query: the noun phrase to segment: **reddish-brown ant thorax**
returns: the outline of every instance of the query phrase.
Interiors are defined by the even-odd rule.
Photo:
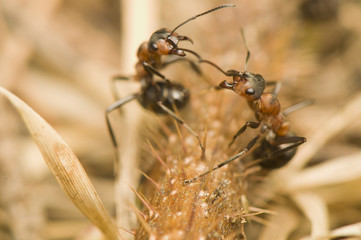
[[[137,51],[137,57],[139,60],[148,61],[149,59],[149,54],[150,54],[148,50],[148,46],[147,42],[143,42],[139,47]]]
[[[263,93],[261,97],[259,103],[259,109],[263,114],[267,114],[275,116],[279,114],[281,109],[280,104],[276,97],[271,93]]]
[[[147,42],[143,42],[139,47],[137,51],[137,55],[138,61],[135,65],[136,74],[134,78],[134,80],[139,81],[145,76],[149,74],[145,69],[143,66],[143,62],[146,62],[156,67],[161,64],[161,58],[159,55],[152,53],[151,54],[148,50],[148,46]]]

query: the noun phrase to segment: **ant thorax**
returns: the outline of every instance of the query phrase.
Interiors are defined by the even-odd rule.
[[[143,65],[144,62],[146,62],[150,65],[156,68],[160,67],[162,65],[161,56],[157,54],[149,52],[148,48],[148,44],[147,42],[143,42],[139,47],[137,51],[137,56],[138,60],[135,66],[136,75],[134,76],[134,80],[139,81],[146,76],[150,74],[147,72]]]
[[[251,107],[254,109],[257,120],[263,122],[278,136],[285,136],[289,131],[289,123],[281,112],[281,107],[279,101],[273,93],[263,93],[259,100],[255,101]]]
[[[281,109],[280,103],[279,102],[275,95],[272,93],[263,93],[258,101],[258,106],[257,104],[258,109],[262,114],[275,116],[279,114]]]

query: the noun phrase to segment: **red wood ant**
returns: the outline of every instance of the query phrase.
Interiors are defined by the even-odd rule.
[[[204,154],[204,148],[198,135],[180,118],[173,112],[174,108],[179,109],[183,108],[189,102],[190,92],[183,85],[172,83],[156,70],[166,66],[179,60],[186,60],[190,62],[193,68],[197,70],[195,66],[190,60],[183,58],[179,58],[163,61],[161,57],[165,55],[170,55],[182,57],[186,56],[186,51],[201,59],[199,55],[193,51],[188,49],[178,47],[179,41],[188,41],[192,42],[192,40],[186,36],[179,35],[175,31],[182,26],[191,21],[199,17],[220,9],[228,7],[234,7],[234,4],[224,4],[196,15],[188,19],[177,26],[172,30],[164,28],[158,30],[152,34],[148,42],[142,43],[138,49],[137,53],[138,61],[135,67],[136,73],[133,79],[141,82],[141,89],[139,93],[132,94],[118,100],[109,106],[106,110],[106,122],[112,141],[114,148],[118,146],[109,118],[109,114],[114,110],[119,108],[130,101],[135,99],[146,109],[158,114],[168,114],[189,130],[198,140],[202,150],[202,154]],[[164,81],[153,81],[153,74],[161,77]],[[126,80],[130,77],[118,76],[112,80]]]
[[[176,62],[180,60],[185,60],[190,62],[193,68],[197,71],[200,71],[191,61],[185,58],[181,58],[171,59],[167,61],[162,61],[161,57],[166,55],[170,55],[182,57],[186,56],[186,51],[194,55],[199,59],[200,59],[199,55],[193,51],[188,49],[178,47],[179,41],[188,41],[193,42],[189,37],[180,35],[177,33],[175,31],[187,23],[199,17],[220,9],[230,7],[235,7],[235,4],[224,4],[206,11],[202,13],[196,15],[188,19],[177,26],[172,30],[166,28],[162,28],[154,32],[151,36],[148,42],[143,42],[138,49],[137,53],[138,61],[136,64],[136,71],[135,80],[142,80],[143,76],[148,74],[148,72],[143,66],[143,62],[146,62],[156,69],[160,69],[172,63]]]
[[[149,73],[143,77],[140,92],[132,94],[118,100],[109,106],[106,110],[106,119],[107,125],[114,147],[118,146],[114,133],[112,129],[109,117],[109,113],[129,102],[135,99],[146,109],[158,114],[168,114],[185,127],[193,135],[197,138],[203,153],[204,152],[204,148],[198,135],[179,117],[171,110],[183,108],[188,102],[190,97],[190,92],[183,85],[172,82],[146,62],[142,62],[144,67]],[[154,81],[153,75],[159,76],[164,81]]]
[[[280,84],[277,84],[272,93],[264,92],[266,83],[263,77],[259,74],[247,72],[247,65],[250,58],[250,52],[247,47],[243,31],[242,36],[246,46],[247,54],[244,73],[236,70],[231,70],[225,71],[212,62],[205,60],[199,60],[213,66],[225,75],[233,78],[232,84],[225,80],[220,83],[218,89],[228,89],[233,91],[237,94],[247,99],[249,104],[254,112],[257,122],[248,121],[237,131],[229,145],[233,144],[237,137],[241,135],[248,128],[260,128],[259,132],[240,152],[216,166],[211,170],[204,173],[195,178],[184,182],[189,183],[210,173],[210,172],[220,168],[229,163],[245,155],[260,141],[260,144],[254,150],[254,158],[259,159],[257,162],[263,169],[276,169],[281,167],[288,163],[293,157],[296,152],[298,146],[306,142],[306,138],[302,137],[296,136],[290,131],[290,124],[286,119],[286,115],[300,108],[310,104],[312,101],[305,101],[298,104],[294,105],[282,112],[280,103],[276,97],[280,89]],[[273,81],[267,84],[275,84]]]

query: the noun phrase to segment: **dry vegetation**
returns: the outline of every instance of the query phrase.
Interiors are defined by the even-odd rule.
[[[355,0],[300,0],[287,2],[279,0],[235,1],[236,8],[221,10],[193,21],[177,31],[192,38],[195,44],[184,43],[185,47],[193,49],[206,59],[216,62],[224,69],[244,69],[245,50],[239,29],[243,27],[252,56],[248,66],[249,71],[262,74],[266,80],[281,81],[283,85],[279,96],[283,109],[304,99],[314,99],[316,104],[293,113],[289,117],[294,132],[309,139],[300,148],[292,163],[280,170],[265,174],[261,172],[244,172],[244,162],[251,161],[251,157],[218,170],[202,181],[183,186],[182,181],[194,177],[237,152],[240,146],[245,146],[257,131],[251,130],[242,136],[233,148],[226,147],[232,136],[244,122],[255,119],[245,100],[228,91],[213,91],[208,89],[226,78],[208,66],[201,66],[204,74],[200,78],[185,64],[176,64],[162,71],[170,79],[182,83],[192,91],[191,104],[179,113],[202,138],[206,138],[206,160],[200,159],[201,152],[196,139],[181,126],[177,127],[169,118],[156,116],[139,108],[135,102],[123,108],[120,114],[111,114],[120,144],[120,164],[115,165],[118,179],[114,178],[113,166],[114,152],[106,128],[104,117],[105,108],[113,101],[109,79],[117,73],[132,74],[136,47],[160,27],[172,28],[190,16],[220,4],[225,1],[150,1],[150,6],[132,9],[124,2],[121,8],[118,1],[2,0],[0,7],[0,86],[15,93],[52,125],[79,158],[108,212],[116,221],[123,238],[133,238],[122,227],[136,234],[136,238],[163,237],[170,239],[313,239],[361,238],[361,125],[359,120],[361,115],[361,40],[361,3]],[[101,239],[98,232],[65,195],[46,166],[24,124],[5,97],[0,97],[0,239]],[[117,94],[121,96],[137,90],[138,85],[124,82],[116,85]],[[150,203],[148,209],[131,189],[136,189]],[[138,170],[145,172],[156,184],[149,180]]]

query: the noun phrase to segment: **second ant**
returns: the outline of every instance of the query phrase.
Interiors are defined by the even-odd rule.
[[[288,163],[293,157],[296,152],[297,147],[306,142],[306,138],[297,136],[290,130],[290,124],[286,118],[288,114],[311,103],[311,101],[305,101],[297,104],[281,112],[281,106],[277,96],[281,85],[278,82],[272,92],[265,92],[266,84],[276,84],[272,82],[267,83],[261,75],[249,72],[247,72],[247,65],[250,58],[250,52],[246,44],[244,34],[242,30],[242,36],[246,46],[247,54],[244,73],[236,70],[232,70],[224,71],[216,64],[207,60],[200,60],[200,62],[209,64],[217,69],[226,76],[232,77],[232,82],[230,83],[225,80],[220,83],[218,89],[226,89],[231,90],[240,96],[246,99],[251,108],[254,112],[257,121],[248,121],[241,127],[233,137],[228,146],[232,145],[239,135],[245,132],[247,128],[259,129],[259,133],[252,139],[248,143],[245,148],[240,149],[238,153],[214,167],[214,168],[202,174],[195,178],[185,181],[185,183],[190,183],[231,162],[246,155],[258,142],[259,144],[254,150],[254,158],[257,159],[253,165],[257,164],[265,169],[276,169],[281,167]]]

